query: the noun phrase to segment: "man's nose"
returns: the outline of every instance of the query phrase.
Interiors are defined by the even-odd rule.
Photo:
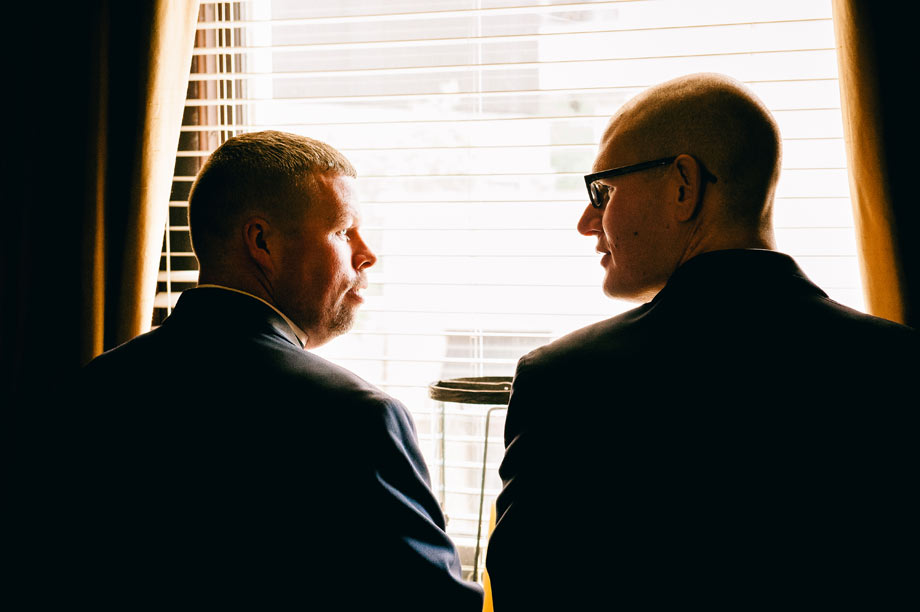
[[[603,214],[603,209],[594,208],[589,202],[576,226],[577,231],[583,235],[588,236],[599,234],[602,228],[601,221]]]
[[[353,265],[355,270],[362,270],[372,266],[377,262],[377,257],[359,233],[355,237],[352,242],[354,248],[353,259]]]

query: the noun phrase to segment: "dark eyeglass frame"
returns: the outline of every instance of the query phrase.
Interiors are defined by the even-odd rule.
[[[607,179],[631,173],[671,164],[679,157],[676,155],[663,158],[620,167],[586,175],[585,174],[584,178],[592,207],[599,209],[605,205],[606,201],[602,203],[598,200],[598,195],[592,187],[595,182],[602,179]],[[717,182],[717,178],[709,172],[703,167],[702,163],[697,160],[701,167],[703,178],[714,183]]]

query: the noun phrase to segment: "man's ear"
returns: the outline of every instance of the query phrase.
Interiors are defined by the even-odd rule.
[[[245,221],[242,227],[243,241],[248,254],[253,261],[260,267],[264,274],[272,276],[275,271],[276,263],[272,251],[276,246],[277,234],[267,220],[261,217],[251,217]]]
[[[676,179],[677,180],[675,197],[676,213],[677,219],[682,222],[692,219],[698,210],[702,202],[703,190],[703,173],[700,164],[692,155],[682,154],[676,158],[674,164],[677,170]]]

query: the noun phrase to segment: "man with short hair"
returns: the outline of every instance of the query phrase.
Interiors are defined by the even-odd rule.
[[[459,556],[445,532],[445,519],[432,492],[410,413],[400,402],[350,372],[305,350],[319,346],[351,327],[376,257],[361,235],[354,168],[342,154],[322,142],[287,133],[268,131],[232,137],[213,153],[199,173],[188,200],[191,235],[200,266],[200,285],[183,293],[170,317],[158,328],[96,358],[83,371],[83,391],[91,402],[73,416],[80,447],[64,479],[78,501],[68,516],[66,556],[87,551],[84,567],[75,570],[74,592],[131,607],[142,601],[172,602],[179,606],[323,609],[480,610],[482,588],[461,579]]]
[[[585,177],[590,200],[576,228],[596,241],[607,295],[642,302],[637,308],[580,330],[524,356],[517,367],[505,428],[506,454],[499,470],[505,485],[497,501],[497,523],[489,543],[487,564],[496,612],[548,609],[744,609],[753,605],[827,608],[871,601],[876,609],[883,600],[908,594],[903,554],[914,549],[916,434],[914,378],[918,371],[918,336],[912,329],[858,312],[831,301],[788,256],[775,250],[771,212],[781,163],[781,141],[776,122],[761,101],[739,81],[717,74],[696,74],[655,85],[626,103],[612,118],[602,138],[592,174]]]

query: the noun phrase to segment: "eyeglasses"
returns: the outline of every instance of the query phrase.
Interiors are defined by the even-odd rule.
[[[671,156],[664,158],[620,167],[586,175],[584,177],[591,205],[595,208],[603,208],[609,199],[610,186],[599,182],[601,180],[671,164],[679,156]],[[706,170],[698,160],[701,167],[704,180],[716,182],[717,178]]]

